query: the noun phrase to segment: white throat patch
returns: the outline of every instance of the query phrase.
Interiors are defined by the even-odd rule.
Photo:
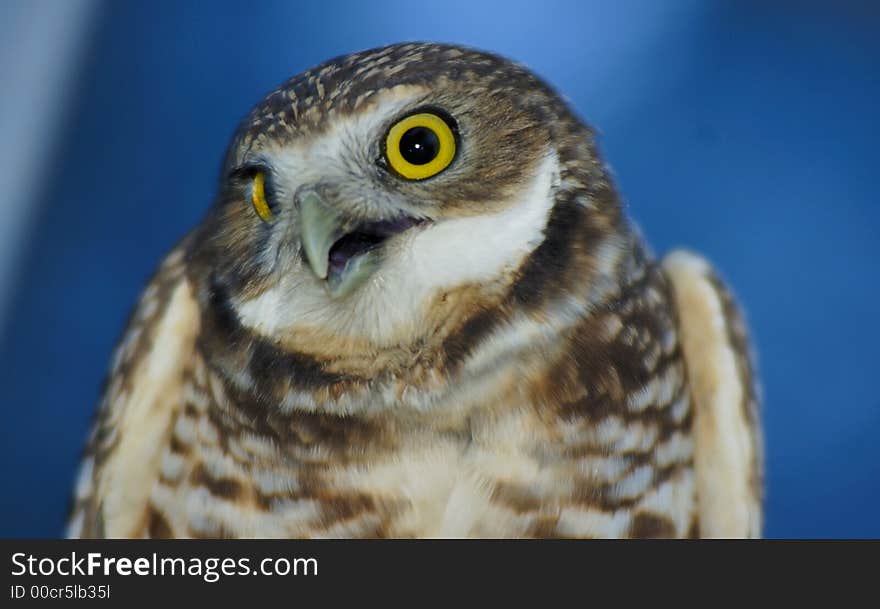
[[[452,288],[463,284],[492,280],[507,268],[516,266],[543,241],[543,233],[553,202],[553,186],[558,174],[558,163],[555,153],[544,158],[532,183],[515,204],[499,213],[447,220],[416,234],[408,250],[408,255],[399,262],[401,272],[406,272],[412,282],[423,284],[424,288]]]

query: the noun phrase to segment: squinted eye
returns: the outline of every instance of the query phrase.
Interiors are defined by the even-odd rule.
[[[436,114],[428,112],[421,112],[404,118],[392,126],[387,135],[385,143],[385,154],[388,164],[393,171],[402,177],[411,180],[421,180],[434,176],[447,168],[455,157],[457,144],[455,135],[448,121]]]
[[[252,204],[259,217],[264,221],[270,221],[273,216],[267,201],[265,193],[265,178],[263,172],[258,172],[254,177],[252,191]]]

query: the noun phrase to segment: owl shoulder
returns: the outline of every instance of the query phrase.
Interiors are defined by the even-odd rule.
[[[756,376],[747,329],[743,317],[730,292],[709,263],[697,254],[676,250],[665,257],[663,267],[672,285],[694,412],[693,432],[700,536],[705,537],[756,537],[761,535],[763,478],[762,443]]]
[[[171,426],[182,403],[181,396],[187,372],[191,366],[199,323],[199,312],[193,288],[186,274],[187,239],[170,252],[144,290],[129,320],[115,351],[87,446],[82,457],[67,533],[68,537],[127,537],[140,536],[152,485],[157,476],[163,447],[167,442]]]

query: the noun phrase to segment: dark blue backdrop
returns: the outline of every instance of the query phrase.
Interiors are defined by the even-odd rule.
[[[112,2],[101,12],[55,162],[45,168],[43,197],[18,272],[9,317],[0,324],[0,377],[3,423],[0,536],[54,536],[61,532],[71,480],[111,349],[142,284],[164,252],[198,220],[210,202],[221,155],[237,120],[265,93],[287,77],[333,55],[405,39],[425,39],[464,43],[501,52],[529,65],[557,86],[601,133],[603,147],[633,214],[658,252],[682,244],[706,253],[731,281],[746,308],[758,342],[765,397],[769,536],[880,536],[880,396],[876,393],[880,238],[877,178],[880,90],[880,15],[866,3],[672,1],[483,3],[452,1],[416,4],[400,1],[293,3],[277,0],[266,2],[196,4]]]

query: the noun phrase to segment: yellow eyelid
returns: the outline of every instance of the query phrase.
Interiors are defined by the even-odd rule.
[[[253,184],[252,197],[252,202],[255,210],[260,218],[264,221],[268,221],[272,219],[272,214],[265,196],[265,177],[262,171],[255,175]]]
[[[399,175],[410,180],[422,180],[438,174],[450,165],[456,154],[456,139],[452,130],[446,121],[438,115],[427,112],[422,112],[405,117],[392,126],[388,133],[386,140],[385,155],[390,167]],[[404,134],[414,127],[426,127],[435,133],[439,141],[440,147],[437,156],[429,162],[422,165],[413,164],[404,159],[399,149],[400,141]]]

